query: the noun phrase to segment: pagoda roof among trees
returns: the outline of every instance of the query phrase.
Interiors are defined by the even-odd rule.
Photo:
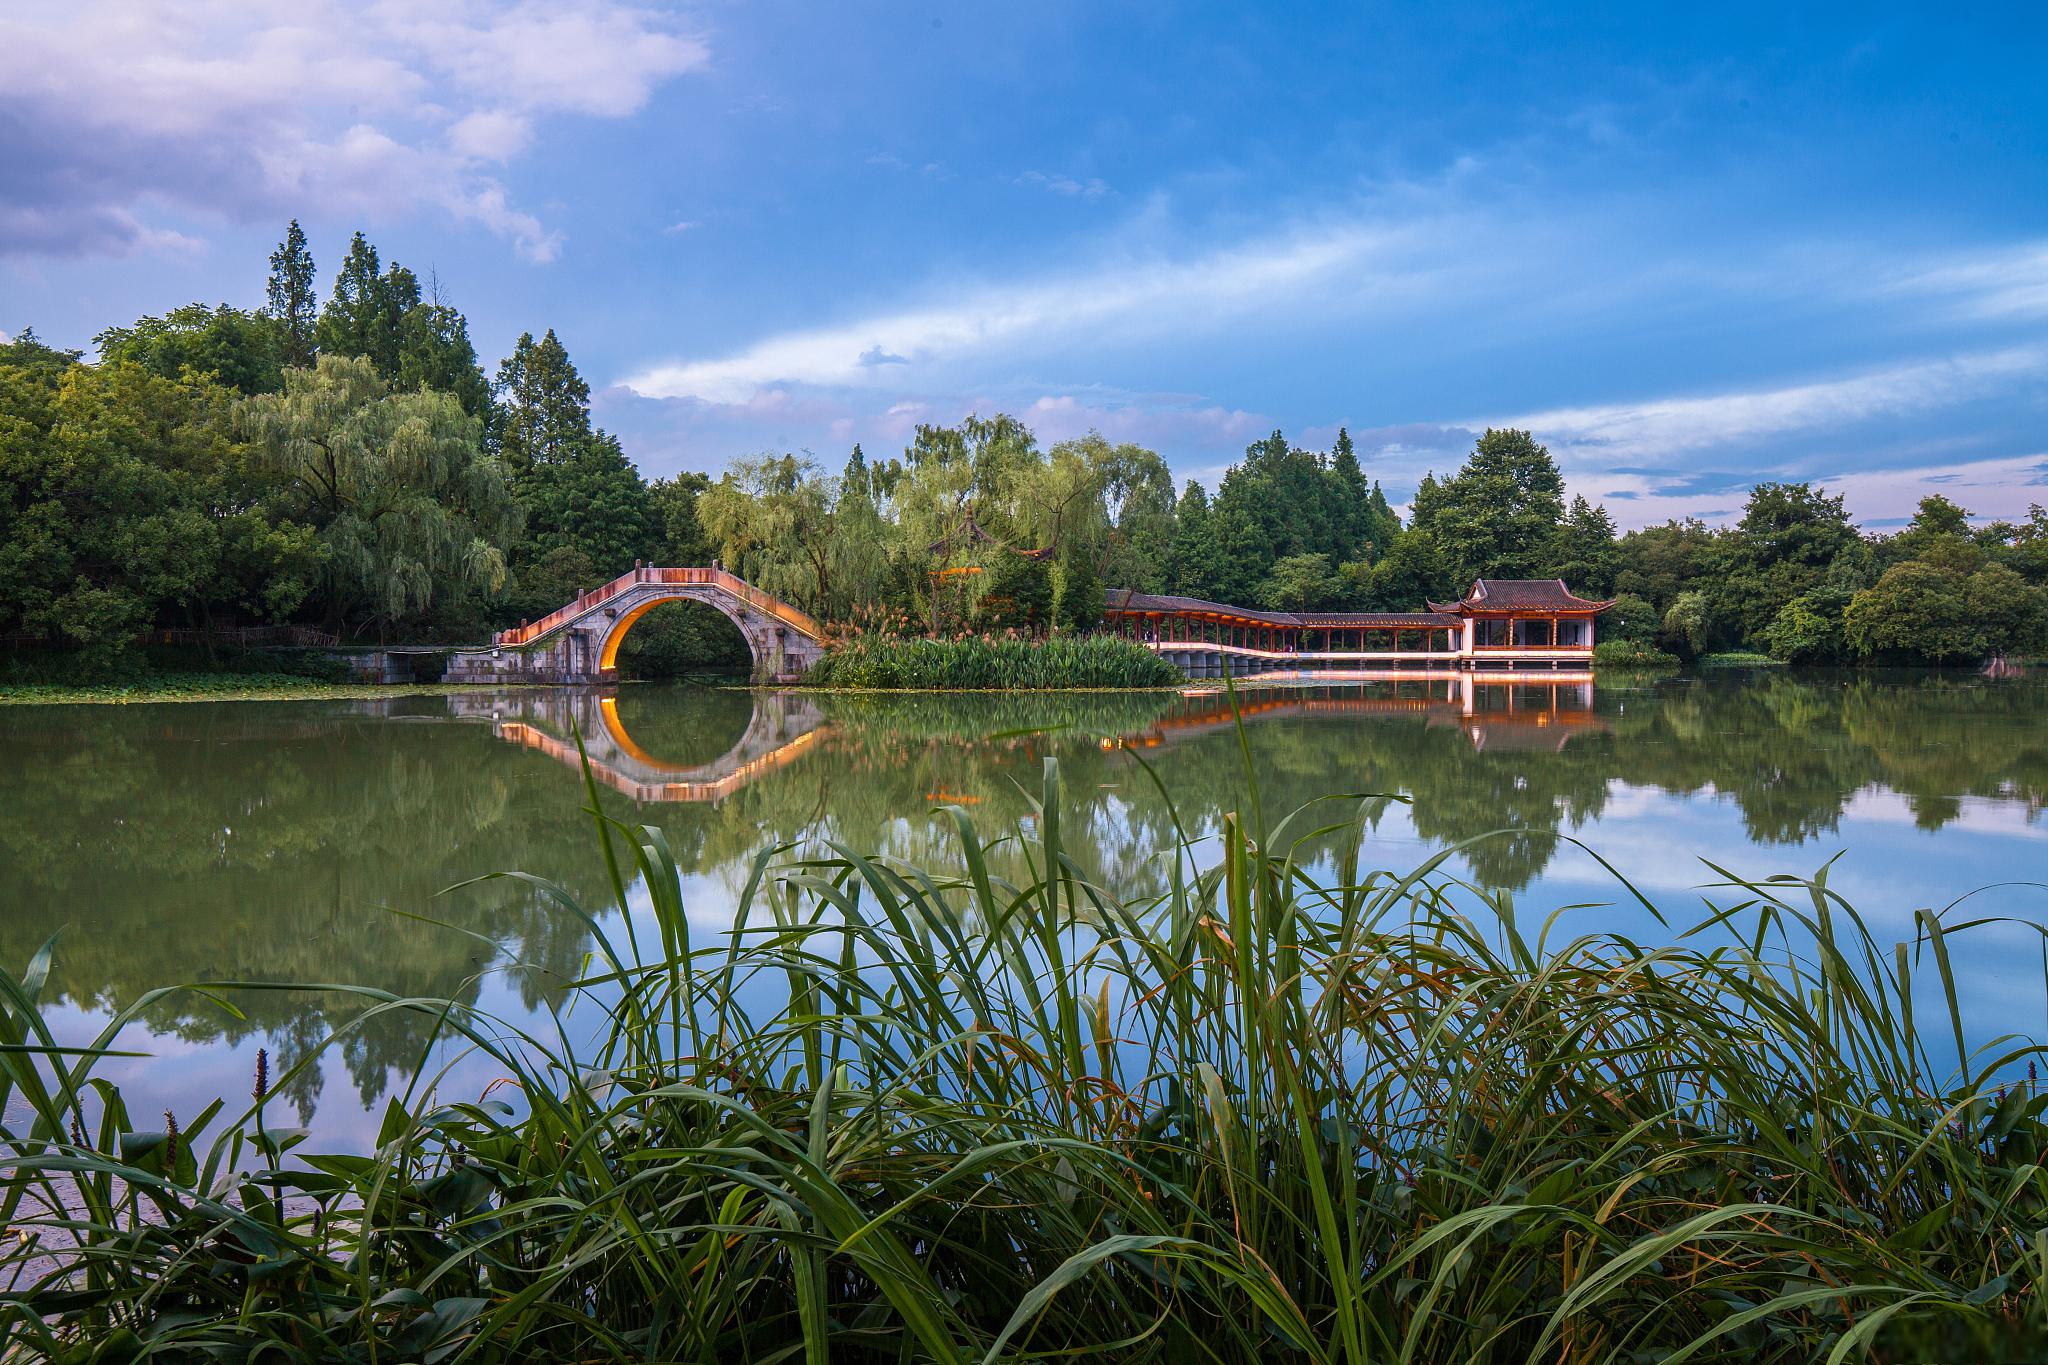
[[[1432,611],[1462,615],[1474,612],[1502,611],[1565,612],[1601,612],[1612,606],[1615,599],[1599,600],[1582,598],[1571,592],[1561,578],[1537,579],[1494,579],[1481,577],[1457,601],[1449,603],[1429,602]]]

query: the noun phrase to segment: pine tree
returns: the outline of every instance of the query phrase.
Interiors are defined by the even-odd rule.
[[[1208,498],[1200,483],[1189,479],[1176,508],[1174,536],[1169,558],[1168,580],[1172,592],[1212,600],[1218,590],[1217,577],[1218,557],[1213,514]]]
[[[589,389],[551,328],[537,343],[530,333],[522,333],[511,356],[501,363],[497,380],[499,403],[496,432],[500,454],[515,471],[567,460],[590,438]]]
[[[1562,478],[1548,450],[1524,430],[1487,429],[1456,476],[1434,490],[1435,506],[1425,518],[1420,491],[1416,505],[1415,524],[1427,524],[1449,571],[1464,585],[1476,577],[1523,578],[1539,572],[1548,558],[1565,511]]]
[[[1392,509],[1379,482],[1375,480],[1372,486],[1367,512],[1366,543],[1363,548],[1367,559],[1374,560],[1384,555],[1401,529],[1400,517]]]
[[[315,329],[315,343],[320,352],[343,357],[367,356],[375,361],[389,329],[379,254],[361,232],[356,232]]]
[[[1370,486],[1364,475],[1347,429],[1340,427],[1327,471],[1331,489],[1330,540],[1322,549],[1333,564],[1371,558],[1364,546],[1372,538],[1373,524]]]
[[[1620,558],[1613,520],[1603,506],[1591,504],[1582,494],[1574,497],[1565,518],[1558,527],[1550,570],[1580,595],[1603,596],[1612,590]]]
[[[298,221],[292,219],[285,237],[269,259],[271,269],[267,289],[267,314],[278,323],[282,336],[284,364],[300,368],[312,364],[317,311],[315,264]]]
[[[466,412],[490,422],[491,388],[479,366],[475,349],[468,335],[466,317],[452,305],[439,301],[438,284],[434,291],[434,301],[420,303],[403,313],[399,325],[396,385],[402,389],[426,388],[454,394]]]

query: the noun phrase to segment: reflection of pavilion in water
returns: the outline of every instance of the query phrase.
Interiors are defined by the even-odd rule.
[[[836,733],[812,695],[754,692],[752,718],[737,742],[716,760],[694,765],[667,763],[636,743],[621,719],[616,697],[579,691],[529,694],[517,699],[518,714],[491,716],[497,737],[531,748],[576,768],[580,763],[575,737],[580,733],[594,778],[642,803],[717,802],[759,778],[798,761]],[[1422,716],[1428,725],[1457,727],[1478,751],[1559,751],[1573,735],[1607,728],[1592,708],[1592,679],[1552,674],[1519,681],[1470,673],[1382,682],[1247,688],[1238,693],[1236,712],[1249,724],[1282,717],[1365,717]],[[1231,699],[1220,687],[1187,691],[1143,731],[1100,741],[1104,749],[1158,747],[1228,728],[1234,723]]]
[[[1533,675],[1525,679],[1465,674],[1370,683],[1240,687],[1236,710],[1248,723],[1271,716],[1380,716],[1421,715],[1428,725],[1459,727],[1478,751],[1559,751],[1576,734],[1607,728],[1594,711],[1591,675]],[[1232,726],[1231,698],[1220,686],[1193,690],[1146,734],[1104,743],[1120,747],[1150,747]]]

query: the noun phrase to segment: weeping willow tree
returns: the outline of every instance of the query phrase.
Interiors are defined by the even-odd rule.
[[[327,618],[336,628],[375,629],[380,640],[397,625],[460,624],[479,598],[499,593],[507,577],[504,547],[518,531],[520,513],[501,465],[482,450],[479,425],[450,394],[429,391],[393,392],[367,359],[320,356],[316,368],[286,371],[284,392],[246,399],[240,412],[247,431],[283,488],[281,494],[293,517],[316,527],[327,550]]]

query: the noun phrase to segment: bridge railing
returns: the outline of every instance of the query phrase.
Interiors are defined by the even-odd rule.
[[[723,591],[812,638],[821,639],[824,631],[812,617],[722,569],[645,566],[631,571],[587,593],[537,621],[494,634],[494,643],[501,646],[521,646],[568,624],[630,588],[649,584],[712,587]]]

